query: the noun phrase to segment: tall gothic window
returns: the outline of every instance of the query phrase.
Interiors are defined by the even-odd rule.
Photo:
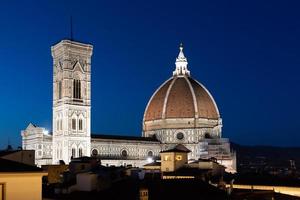
[[[81,119],[79,119],[79,124],[78,124],[80,132],[82,129],[83,131],[83,120]]]
[[[82,148],[79,148],[79,152],[77,153],[79,153],[79,157],[82,157],[83,153],[82,155]]]
[[[81,99],[81,84],[80,80],[74,80],[73,83],[73,98],[77,99]]]
[[[75,130],[76,130],[76,119],[74,117],[72,120],[72,129]]]
[[[60,80],[58,83],[58,99],[61,99],[62,97],[62,83]]]
[[[72,148],[72,157],[75,158],[75,154],[76,152],[75,148]]]

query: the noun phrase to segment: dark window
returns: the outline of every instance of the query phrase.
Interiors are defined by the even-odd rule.
[[[81,119],[79,119],[79,130],[83,130],[83,120]]]
[[[72,129],[75,130],[76,130],[76,119],[72,119]]]
[[[61,99],[62,97],[62,83],[60,80],[58,83],[58,99]]]
[[[97,149],[93,149],[92,152],[92,156],[97,156],[98,154],[98,150]]]
[[[205,136],[203,136],[207,139],[211,138],[210,134],[209,133],[205,133]]]
[[[184,138],[184,134],[181,132],[179,132],[179,134],[178,132],[176,136],[178,140],[182,140]]]
[[[75,158],[75,154],[76,152],[75,148],[72,148],[72,157]]]
[[[81,99],[81,84],[80,80],[74,80],[73,85],[73,98],[77,99]]]
[[[151,151],[148,152],[148,157],[153,157],[153,152]]]
[[[127,157],[128,155],[127,151],[125,150],[124,149],[121,153],[122,157]]]
[[[79,157],[82,157],[83,153],[82,155],[82,148],[79,148]]]

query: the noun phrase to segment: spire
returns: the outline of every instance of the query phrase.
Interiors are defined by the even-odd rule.
[[[179,49],[180,50],[177,59],[176,57],[176,61],[175,63],[176,67],[174,71],[173,72],[173,76],[181,76],[185,75],[190,76],[190,72],[187,68],[187,63],[188,65],[187,59],[184,55],[183,50],[183,45],[181,42]]]

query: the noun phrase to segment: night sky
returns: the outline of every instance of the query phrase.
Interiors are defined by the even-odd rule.
[[[153,93],[172,73],[180,42],[184,43],[184,50],[192,76],[205,85],[215,98],[223,120],[223,137],[227,137],[234,142],[251,145],[257,144],[283,146],[299,146],[300,136],[299,128],[300,74],[300,1],[185,1],[86,1],[8,1],[0,2],[0,67],[1,71],[0,84],[1,97],[0,102],[1,113],[0,118],[0,148],[7,147],[8,140],[15,147],[21,144],[20,131],[26,128],[29,122],[51,129],[52,125],[52,60],[50,47],[70,35],[70,16],[73,17],[74,40],[94,44],[94,51],[92,61],[92,133],[131,135],[140,136],[143,113],[147,103]]]

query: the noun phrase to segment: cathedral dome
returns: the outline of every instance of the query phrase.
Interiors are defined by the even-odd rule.
[[[219,115],[218,109],[212,97],[205,87],[190,77],[183,76],[181,77],[174,76],[161,85],[157,91],[153,95],[149,102],[145,112],[144,121],[163,119],[170,118],[195,118],[218,119]]]
[[[184,119],[188,120],[186,127],[195,127],[195,119],[212,120],[219,120],[220,116],[217,105],[209,92],[201,83],[190,77],[190,73],[187,68],[187,60],[183,53],[183,46],[180,47],[180,52],[176,60],[176,68],[172,77],[162,84],[154,93],[149,101],[145,110],[143,122],[143,127],[144,131],[149,131],[149,125],[147,128],[147,124],[151,125],[151,130],[158,128],[178,128],[178,123],[171,123],[180,118],[181,123]],[[153,122],[158,122],[154,126]],[[179,128],[185,128],[184,125]],[[172,122],[167,124],[166,121]]]

